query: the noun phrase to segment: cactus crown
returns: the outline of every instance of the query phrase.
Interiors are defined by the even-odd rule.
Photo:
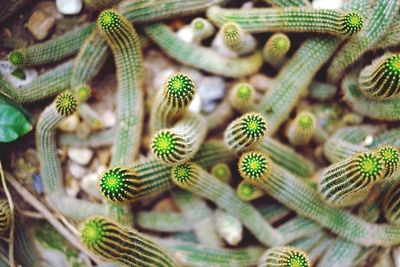
[[[398,55],[394,55],[386,59],[384,63],[387,68],[387,69],[391,75],[398,75],[399,78],[400,76],[400,54],[396,54]]]
[[[188,105],[192,100],[194,96],[195,92],[195,87],[192,79],[188,76],[182,73],[178,73],[170,77],[167,81],[165,87],[165,91],[167,98],[171,101],[173,105],[179,105],[179,103],[183,102],[183,105]]]
[[[250,138],[257,138],[262,136],[265,135],[267,128],[266,126],[267,124],[264,118],[261,114],[255,113],[248,113],[241,117],[240,124],[240,126],[246,136]]]
[[[21,65],[23,63],[24,59],[24,53],[23,53],[20,51],[13,51],[9,54],[8,58],[11,64],[12,64],[17,67]]]
[[[349,35],[353,35],[357,33],[362,29],[363,25],[363,19],[361,15],[357,12],[350,12],[345,15],[342,21],[342,27],[344,31],[345,34]]]
[[[310,267],[311,265],[310,261],[306,253],[296,248],[292,247],[278,247],[274,248],[268,249],[265,255],[263,255],[259,266],[274,267],[282,266],[289,267]]]
[[[295,249],[287,249],[285,254],[287,254],[287,260],[286,266],[291,267],[307,267],[311,266],[311,265],[307,256],[305,253],[299,250]]]
[[[204,19],[202,18],[195,18],[191,23],[191,24],[194,29],[198,31],[204,29],[205,25],[204,23]]]
[[[387,167],[392,168],[398,166],[400,158],[399,157],[399,151],[395,148],[391,146],[385,146],[381,148],[380,148],[378,152],[379,156],[381,156],[385,163]]]
[[[278,33],[276,33],[271,36],[268,40],[266,44],[266,45],[270,51],[272,53],[277,56],[281,56],[286,54],[289,51],[291,44],[290,40],[286,34]]]
[[[213,166],[210,173],[220,180],[226,181],[227,182],[230,180],[231,176],[231,172],[229,166],[225,163],[218,163]]]
[[[366,152],[361,154],[357,156],[357,167],[358,171],[362,177],[368,178],[373,180],[376,178],[381,177],[384,170],[384,165],[382,160],[378,155]]]
[[[151,147],[154,154],[158,156],[165,156],[170,155],[175,151],[176,147],[176,138],[175,134],[167,130],[162,130],[155,134],[153,138]]]
[[[315,119],[314,115],[308,112],[302,112],[298,114],[297,119],[298,126],[302,129],[306,130],[308,129],[312,129],[314,126]]]
[[[97,246],[102,243],[105,236],[106,227],[106,223],[105,219],[97,217],[86,220],[82,226],[81,231],[81,237],[82,243],[88,247],[93,247]]]
[[[249,101],[254,91],[254,87],[247,83],[240,83],[235,86],[237,98],[243,101]]]
[[[224,37],[230,40],[238,40],[240,37],[241,39],[241,29],[239,25],[235,23],[231,22],[229,23],[227,23],[222,26],[221,31]]]
[[[263,153],[256,151],[250,151],[252,152],[247,152],[241,155],[238,165],[238,168],[241,176],[247,181],[251,183],[257,183],[266,178],[270,174],[271,170],[271,162],[268,156]]]
[[[64,116],[68,116],[73,114],[76,110],[78,105],[78,102],[76,98],[72,93],[68,92],[63,92],[57,96],[56,100],[55,100],[57,112],[62,115]]]
[[[126,201],[133,186],[131,180],[138,176],[130,168],[124,167],[114,167],[107,170],[100,176],[100,190],[105,197],[110,200],[114,202],[122,202]]]
[[[257,188],[254,184],[246,182],[242,183],[241,182],[238,186],[238,193],[240,196],[247,197],[247,198],[252,196],[257,190]]]
[[[85,84],[80,84],[82,85],[77,86],[75,90],[76,92],[77,98],[78,96],[79,101],[83,102],[87,100],[90,96],[91,92],[91,89],[89,85]]]
[[[102,30],[107,33],[112,33],[118,28],[122,25],[122,17],[117,11],[110,9],[101,12],[98,19],[98,23]]]
[[[175,181],[176,181],[181,184],[184,184],[188,182],[193,176],[193,167],[191,164],[187,163],[183,163],[173,167],[172,171],[172,175]]]

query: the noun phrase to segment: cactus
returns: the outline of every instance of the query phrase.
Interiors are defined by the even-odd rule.
[[[293,121],[289,124],[287,131],[287,136],[291,144],[295,146],[299,146],[308,144],[312,138],[316,130],[316,118],[312,113],[308,112],[300,112]]]
[[[263,51],[264,60],[271,65],[276,69],[278,69],[281,67],[285,60],[285,56],[288,52],[289,51],[291,46],[291,42],[289,38],[286,34],[280,33],[275,33],[268,39],[264,46]]]
[[[229,102],[234,109],[242,113],[249,111],[253,108],[255,96],[255,90],[253,86],[247,83],[236,83],[231,90],[230,90],[228,98]]]
[[[247,33],[236,23],[229,22],[222,25],[220,33],[221,34],[223,43],[232,50],[241,55],[247,54],[255,50],[256,45],[256,41],[253,36]]]
[[[293,267],[311,267],[311,263],[309,259],[307,254],[303,251],[293,247],[278,247],[276,248],[272,248],[266,251],[261,257],[259,261],[258,267],[278,267],[282,266]]]

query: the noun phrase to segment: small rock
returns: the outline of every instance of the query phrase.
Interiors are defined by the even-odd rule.
[[[66,15],[75,15],[79,13],[81,11],[82,7],[82,0],[56,0],[56,7],[59,13]]]
[[[242,10],[248,10],[253,8],[254,6],[254,4],[252,2],[248,1],[249,2],[245,2],[241,7]]]
[[[81,165],[86,165],[89,163],[93,156],[93,151],[87,148],[74,147],[70,147],[68,151],[68,157],[73,161]]]
[[[44,2],[40,2],[35,6],[35,10],[39,10],[45,13],[50,17],[52,17],[56,19],[57,20],[63,18],[63,15],[58,12],[56,8],[55,3],[52,1],[42,1]]]
[[[188,43],[192,43],[193,41],[193,36],[194,38],[193,32],[190,26],[188,25],[179,29],[176,33],[178,38]]]
[[[196,93],[192,101],[189,106],[189,111],[196,113],[200,113],[200,112],[202,108],[202,107],[201,99],[198,93]]]
[[[80,179],[84,176],[87,172],[86,168],[74,162],[70,162],[68,166],[68,171],[71,176],[79,180]]]
[[[201,80],[201,81],[198,86],[198,90],[200,97],[203,101],[217,100],[223,98],[225,91],[225,83],[223,79],[219,77],[206,77]]]
[[[111,153],[109,149],[102,149],[98,151],[98,158],[100,162],[100,164],[104,165],[108,165],[109,161],[110,161]]]
[[[112,111],[108,110],[101,114],[101,115],[104,127],[107,128],[111,128],[115,126],[117,122],[117,118],[115,113]]]
[[[39,10],[36,10],[31,16],[28,21],[27,27],[28,29],[37,40],[42,40],[46,38],[51,28],[54,26],[55,22],[55,18],[48,16],[49,15],[44,12]]]
[[[80,187],[78,181],[74,179],[69,179],[69,180],[66,187],[66,193],[67,195],[72,197],[76,197],[80,190]]]
[[[102,165],[98,167],[98,169],[94,172],[90,173],[84,176],[81,181],[81,189],[89,195],[97,199],[102,200],[103,198],[100,191],[98,186],[99,178],[102,172],[106,171],[106,166]]]
[[[89,124],[85,122],[81,122],[77,128],[76,133],[79,138],[86,138],[91,134],[92,130]]]
[[[273,88],[273,80],[267,76],[262,74],[256,74],[252,76],[251,75],[249,82],[255,89],[259,90],[264,92],[272,88]]]
[[[174,202],[171,197],[165,197],[157,203],[154,207],[152,211],[157,212],[172,212],[177,211],[177,209],[175,205],[174,206]]]
[[[58,128],[62,131],[67,132],[75,132],[79,124],[79,117],[78,113],[74,113],[74,114],[68,117],[63,121],[59,124]]]

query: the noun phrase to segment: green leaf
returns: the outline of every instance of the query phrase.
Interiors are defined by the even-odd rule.
[[[0,142],[11,142],[31,131],[33,127],[30,122],[25,115],[24,112],[15,105],[9,101],[4,101],[4,99],[1,99],[3,96],[0,95],[0,138]]]

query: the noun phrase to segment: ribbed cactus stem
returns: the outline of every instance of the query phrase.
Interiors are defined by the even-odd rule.
[[[223,182],[227,184],[230,184],[232,181],[232,173],[230,168],[228,164],[224,163],[219,163],[212,166],[210,173],[218,179]]]
[[[276,245],[282,243],[283,237],[281,233],[277,231],[263,219],[263,217],[250,204],[239,199],[233,189],[209,174],[199,166],[193,163],[184,163],[173,167],[171,176],[174,183],[181,188],[189,191],[200,196],[215,202],[219,207],[224,209],[231,214],[239,219],[254,235],[261,243],[270,246]]]
[[[255,185],[251,183],[247,182],[243,180],[237,185],[236,192],[239,198],[245,201],[251,201],[259,198],[265,195],[265,193]]]
[[[279,31],[286,32],[311,32],[328,33],[339,36],[351,36],[359,32],[363,26],[363,18],[361,14],[355,11],[342,11],[331,9],[319,9],[294,7],[286,8],[266,8],[240,9],[224,9],[215,5],[207,10],[207,17],[213,22],[220,27],[224,24],[230,22],[236,23],[249,33],[269,32],[271,31],[275,32]]]
[[[109,9],[104,11],[99,15],[98,22],[99,29],[104,35],[113,53],[117,71],[117,77],[119,90],[118,97],[118,126],[111,161],[111,165],[131,164],[137,155],[140,144],[140,137],[142,132],[143,116],[143,65],[142,63],[143,59],[141,47],[137,34],[129,21],[117,11]]]
[[[300,146],[308,144],[311,140],[316,130],[316,123],[317,125],[316,117],[312,113],[308,112],[300,112],[295,118],[289,125],[287,131],[287,136],[291,144],[295,146]]]
[[[384,55],[376,60],[370,65],[364,68],[361,72],[358,81],[359,81],[360,91],[368,97],[378,99],[385,99],[398,98],[400,95],[400,54],[390,54],[388,55]]]
[[[108,219],[100,217],[93,217],[83,222],[80,229],[80,237],[81,241],[85,247],[103,259],[126,266],[139,267],[161,266],[164,267],[176,267],[178,266],[162,248],[135,230],[123,227]]]
[[[208,38],[214,34],[215,30],[215,29],[212,23],[211,23],[206,19],[200,17],[196,17],[198,18],[193,19],[190,25],[193,35],[193,41],[197,42],[201,42],[203,40]]]
[[[266,134],[267,132],[267,122],[264,117],[264,116],[258,113],[249,112],[236,119],[229,124],[224,133],[224,140],[226,145],[233,151],[237,153],[241,153],[246,150],[250,149],[259,143]]]
[[[291,46],[291,42],[289,38],[286,34],[280,33],[275,33],[268,39],[264,46],[263,51],[264,60],[271,65],[276,69],[279,69],[285,61],[285,57],[288,52],[289,51]]]
[[[0,235],[2,235],[6,233],[9,228],[11,219],[11,214],[9,206],[7,199],[0,199]]]
[[[255,50],[257,44],[255,38],[251,35],[247,33],[236,23],[229,22],[222,25],[220,32],[222,39],[223,43],[232,50],[240,55],[247,54]]]
[[[383,213],[388,222],[389,222],[396,225],[400,225],[400,183],[396,183],[390,190],[385,197],[383,203]]]
[[[303,251],[294,247],[278,247],[272,248],[267,250],[261,257],[259,261],[258,267],[279,267],[283,266],[288,267],[312,267],[311,262],[307,254]]]
[[[206,124],[204,118],[200,115],[192,113],[189,113],[173,127],[169,129],[159,130],[153,137],[151,147],[153,155],[167,165],[174,165],[188,160],[193,157],[199,148],[206,135]]]
[[[168,78],[162,88],[157,92],[151,108],[150,123],[150,132],[153,133],[159,130],[170,127],[172,126],[176,119],[185,114],[187,109],[194,97],[195,93],[195,86],[192,80],[188,75],[181,73],[177,73]]]

